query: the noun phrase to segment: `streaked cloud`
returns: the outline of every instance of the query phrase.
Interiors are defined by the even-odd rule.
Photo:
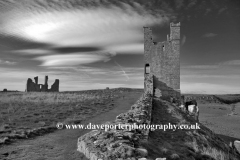
[[[220,9],[219,8],[218,14],[220,14],[226,10],[227,10],[227,7],[225,7]]]
[[[136,43],[143,41],[142,30],[142,26],[149,26],[159,24],[164,24],[169,22],[169,18],[166,16],[163,17],[159,14],[149,12],[141,5],[135,2],[133,6],[123,2],[118,5],[105,6],[101,5],[97,7],[84,7],[79,8],[72,5],[68,6],[73,9],[64,9],[62,2],[58,5],[55,1],[55,7],[51,8],[47,7],[52,5],[52,2],[48,4],[48,1],[44,1],[44,3],[39,6],[38,2],[34,1],[30,3],[30,1],[26,1],[26,5],[22,7],[26,7],[26,13],[22,9],[17,15],[7,14],[6,18],[0,17],[5,20],[4,25],[0,26],[0,32],[6,35],[15,36],[25,39],[35,41],[41,43],[48,43],[57,46],[74,46],[83,47],[88,46],[99,47],[108,50],[112,50],[116,49],[116,51],[127,53],[138,53],[142,48],[140,43],[135,50]],[[123,46],[126,45],[130,49],[129,51]]]
[[[41,55],[50,54],[54,53],[54,52],[48,49],[24,49],[20,50],[10,51],[13,53],[17,53],[23,55]]]
[[[6,61],[8,60],[1,60],[0,58],[0,64],[5,65],[14,65],[18,62]]]
[[[185,44],[186,40],[186,36],[184,34],[183,37],[181,41],[181,46],[183,46]]]
[[[38,60],[42,62],[43,63],[39,66],[71,66],[85,64],[92,63],[100,61],[106,62],[110,60],[111,55],[109,54],[102,53],[98,54],[92,53],[83,53],[79,54],[74,54],[58,55],[40,56],[41,57],[34,58],[34,60]]]
[[[215,69],[219,67],[219,65],[217,64],[215,65],[195,65],[181,66],[182,69]]]
[[[144,50],[144,45],[140,43],[134,43],[136,44],[132,43],[134,44],[127,44],[111,46],[108,48],[110,51],[114,51],[118,53],[125,54],[143,54]]]
[[[205,34],[201,37],[208,38],[209,38],[217,36],[217,34],[213,33],[207,33]]]
[[[190,8],[196,5],[197,4],[197,0],[191,0],[187,6],[188,7]]]
[[[215,64],[211,64],[197,65],[183,65],[182,64],[181,69],[194,69],[199,70],[197,69],[202,70],[217,69],[228,66],[240,66],[240,60],[231,60],[227,61],[221,62]]]
[[[207,79],[205,78],[212,79],[224,79],[226,80],[229,79],[227,80],[232,79],[240,79],[240,75],[231,74],[227,75],[219,75],[203,74],[196,74],[198,73],[195,74],[181,75],[181,78],[182,80],[191,78],[196,80],[197,79]]]
[[[240,65],[240,60],[229,60],[231,61],[226,61],[219,64],[222,65],[227,65],[232,66],[236,66]]]

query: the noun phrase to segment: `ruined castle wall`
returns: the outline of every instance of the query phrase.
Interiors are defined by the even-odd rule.
[[[152,35],[152,29],[148,27],[144,27],[144,58],[145,64],[148,63],[152,62],[151,61],[151,57],[150,59],[151,53],[151,51],[150,51],[153,44]]]
[[[88,159],[93,160],[104,159],[115,160],[119,158],[121,159],[136,158],[142,158],[146,156],[142,152],[143,148],[139,148],[139,140],[147,140],[149,135],[149,129],[130,129],[132,130],[117,128],[119,129],[103,130],[94,130],[78,138],[78,151],[83,153]],[[152,102],[153,80],[151,75],[145,75],[145,84],[147,89],[144,93],[142,97],[133,105],[132,105],[130,110],[117,116],[115,121],[107,124],[110,125],[115,125],[122,124],[135,125],[133,124],[141,125],[145,124],[147,125],[151,124]]]
[[[32,80],[31,78],[28,78],[26,85],[26,92],[29,92],[40,91],[40,89],[39,85],[35,84]]]
[[[170,39],[172,44],[171,45],[171,51],[169,55],[169,56],[171,59],[171,61],[170,61],[172,65],[171,66],[171,71],[172,75],[171,78],[173,82],[172,86],[173,86],[174,89],[180,89],[180,23],[175,24],[171,23],[170,26],[170,32],[171,30]]]
[[[48,85],[42,85],[41,92],[47,92],[48,90]]]
[[[26,85],[26,90],[24,91],[29,92],[46,92],[50,91],[55,92],[59,92],[59,79],[56,79],[54,83],[51,87],[51,89],[48,89],[48,76],[45,76],[45,80],[44,85],[42,84],[38,84],[38,77],[34,77],[35,83],[33,82],[31,78],[28,78]]]
[[[147,79],[148,74],[146,74],[146,65],[150,65],[149,68],[150,68],[150,72],[149,75],[151,74],[152,76],[152,67],[150,63],[151,61],[151,53],[153,41],[152,40],[152,32],[151,28],[147,27],[144,27],[144,38],[145,36],[144,40],[145,38],[144,49],[144,69],[145,67],[144,72],[145,72],[144,75],[144,79]],[[146,90],[147,89],[145,84],[145,80],[144,82],[144,90]]]
[[[147,27],[144,27],[144,62],[145,64],[149,64],[150,68],[150,74],[153,75],[154,86],[154,95],[158,97],[160,97],[164,99],[169,99],[169,97],[173,97],[177,99],[180,99],[180,39],[180,23],[176,24],[171,23],[170,26],[170,36],[171,37],[167,38],[167,41],[161,42],[153,42],[152,37],[152,32],[151,28]]]
[[[59,79],[56,79],[52,86],[51,85],[51,89],[48,91],[55,92],[59,92]]]

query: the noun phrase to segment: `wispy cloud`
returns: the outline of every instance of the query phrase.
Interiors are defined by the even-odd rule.
[[[118,53],[125,54],[142,54],[144,51],[144,45],[141,43],[135,43],[130,44],[116,45],[111,46],[108,48],[110,51],[114,51]]]
[[[208,38],[209,38],[217,36],[217,34],[213,33],[207,33],[205,34],[201,37]]]
[[[188,7],[190,8],[196,5],[197,4],[197,0],[192,0],[192,2],[191,0],[187,6]]]
[[[58,46],[94,46],[102,48],[106,50],[128,53],[142,53],[140,49],[143,49],[142,44],[136,44],[143,41],[142,30],[142,26],[149,26],[157,24],[164,24],[169,22],[169,18],[156,13],[149,12],[145,7],[135,2],[133,6],[122,2],[117,5],[113,4],[106,6],[100,4],[96,7],[80,7],[76,1],[76,7],[74,7],[73,3],[67,3],[64,5],[63,2],[55,3],[51,4],[46,1],[40,5],[38,1],[26,1],[26,4],[21,6],[26,9],[22,9],[16,14],[11,14],[3,13],[7,15],[1,17],[5,23],[0,26],[0,32],[6,35],[15,36],[34,41],[43,43],[47,43]],[[47,53],[37,50],[32,53]],[[66,9],[65,5],[69,5]],[[19,11],[15,8],[15,12]],[[26,53],[31,53],[27,51]],[[82,2],[83,6],[84,2]]]
[[[119,67],[122,71],[124,74],[124,75],[127,79],[128,81],[129,79],[129,78],[125,71],[124,70],[122,66],[115,61],[114,62],[118,67],[119,65]]]
[[[206,94],[204,93],[211,94],[227,94],[240,93],[238,88],[236,86],[232,85],[221,84],[207,83],[181,83],[181,89],[182,93],[191,93]]]
[[[215,64],[211,64],[197,65],[183,65],[182,64],[181,69],[187,69],[204,70],[215,69],[219,69],[220,67],[233,66],[240,66],[240,60],[231,60],[227,61],[221,62]]]
[[[97,54],[93,53],[83,53],[79,54],[73,54],[57,55],[41,56],[33,59],[36,60],[42,61],[42,64],[39,66],[73,66],[77,65],[86,64],[92,63],[100,61],[106,62],[110,60],[111,55],[110,54],[102,53]]]
[[[220,9],[219,8],[218,14],[220,14],[226,10],[227,10],[227,7],[225,7]]]
[[[181,66],[182,69],[215,69],[219,67],[219,65],[217,64],[215,65],[195,65]]]
[[[234,79],[240,79],[240,75],[231,74],[227,75],[221,75],[217,74],[219,75],[207,74],[199,74],[195,73],[197,74],[182,75],[181,74],[181,79],[184,80],[191,78],[192,79],[196,79],[194,80],[199,79],[205,79],[207,78],[208,80],[213,79],[220,79],[224,80],[223,79],[227,80]]]
[[[240,65],[240,60],[229,60],[231,61],[227,61],[220,63],[220,65],[224,65],[235,66]]]
[[[6,61],[8,60],[4,61],[6,60],[0,60],[0,64],[7,65],[14,65],[18,62]]]
[[[11,51],[11,53],[17,53],[23,55],[41,55],[50,54],[54,53],[54,52],[48,49],[21,49],[23,50],[19,50]]]
[[[181,45],[183,46],[185,44],[186,40],[186,36],[184,34],[183,37],[181,41]]]
[[[210,8],[207,8],[204,15],[206,16],[207,15],[212,11]]]

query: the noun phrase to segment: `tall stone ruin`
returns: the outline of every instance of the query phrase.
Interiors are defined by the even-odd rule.
[[[51,87],[50,91],[51,90],[52,91],[59,92],[59,79],[55,79],[55,81]]]
[[[26,86],[26,90],[24,91],[29,92],[59,92],[59,79],[56,79],[54,83],[53,84],[49,90],[48,87],[48,76],[45,76],[45,79],[44,84],[38,84],[38,77],[34,77],[35,83],[33,82],[31,78],[28,78]]]
[[[148,27],[144,27],[144,61],[145,65],[144,76],[145,78],[151,76],[153,77],[153,95],[157,97],[161,97],[163,99],[170,100],[174,99],[180,102],[180,94],[181,96],[180,89],[180,22],[175,24],[170,22],[170,35],[171,36],[167,35],[167,40],[163,42],[154,42],[152,36],[152,29]],[[146,79],[144,82],[144,89],[147,90]]]
[[[48,90],[48,76],[45,76],[45,78],[44,85],[42,85],[41,90],[43,92],[47,92]]]

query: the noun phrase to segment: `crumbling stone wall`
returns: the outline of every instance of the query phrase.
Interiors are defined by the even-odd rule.
[[[32,91],[39,92],[40,90],[40,85],[34,83],[31,78],[28,78],[26,86],[26,92],[31,92]]]
[[[48,89],[48,76],[45,76],[45,80],[44,84],[38,84],[38,77],[34,77],[34,81],[36,82],[33,82],[31,78],[28,78],[26,85],[26,90],[24,91],[29,92],[59,92],[59,79],[56,79],[54,83],[51,87],[51,89]]]
[[[145,75],[144,78],[144,89],[145,87],[144,91],[146,95],[147,94],[153,95],[153,75],[149,74],[147,75]]]
[[[142,158],[147,156],[147,150],[140,146],[140,140],[148,140],[149,130],[147,129],[130,129],[115,128],[117,129],[106,130],[108,131],[102,130],[94,130],[82,136],[78,140],[78,151],[83,153],[85,156],[91,160],[106,159],[111,160],[115,160],[119,158],[125,159],[130,158]],[[117,116],[115,121],[106,124],[113,125],[123,124],[132,125],[148,125],[151,123],[152,101],[152,89],[148,89],[138,101],[133,105],[132,105],[130,110]],[[152,76],[146,76],[146,81],[145,85],[150,87],[153,86],[153,81]]]
[[[152,29],[148,27],[144,27],[144,55],[145,71],[144,75],[150,74],[153,75],[153,80],[154,96],[160,97],[163,99],[170,100],[172,97],[180,101],[180,22],[176,24],[170,22],[170,36],[171,37],[167,36],[167,41],[161,42],[154,42],[152,38]],[[150,73],[146,73],[146,66],[149,66],[150,70]]]
[[[51,85],[51,89],[48,91],[55,92],[59,92],[59,79],[56,79],[52,86]]]

